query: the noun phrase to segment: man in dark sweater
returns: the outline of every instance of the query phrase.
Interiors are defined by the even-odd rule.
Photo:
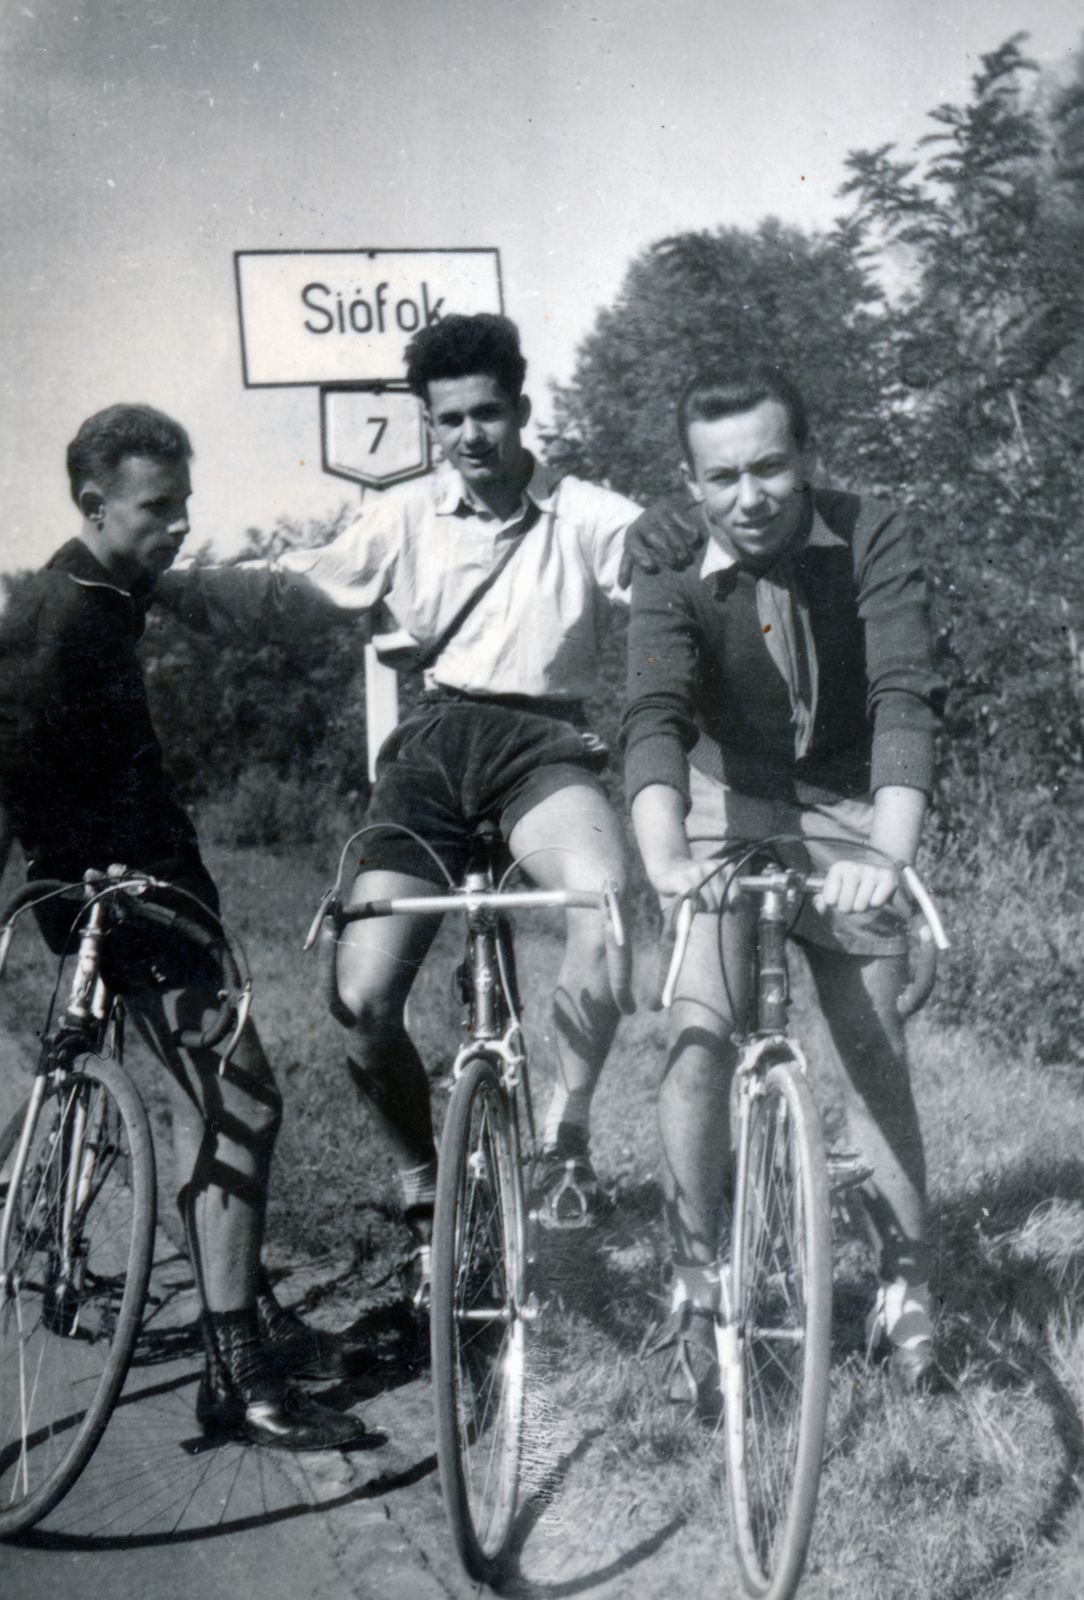
[[[687,483],[695,511],[695,555],[686,569],[634,575],[625,733],[627,785],[638,842],[651,883],[664,899],[698,888],[708,908],[718,908],[718,879],[705,880],[735,841],[798,834],[826,885],[795,925],[843,1064],[848,1136],[873,1167],[865,1204],[879,1246],[881,1286],[870,1322],[870,1342],[887,1341],[897,1369],[915,1381],[934,1360],[923,1227],[926,1170],[896,1000],[906,979],[906,940],[889,905],[898,885],[898,867],[914,861],[931,783],[939,682],[931,666],[926,591],[907,518],[883,503],[809,486],[814,457],[802,399],[778,368],[755,364],[697,378],[678,409]],[[728,1151],[728,1093],[735,1061],[733,1005],[740,1018],[752,925],[747,908],[735,907],[721,917],[697,915],[672,1015],[672,1050],[659,1104],[674,1265],[672,1316],[658,1343],[674,1357],[672,1393],[695,1401],[714,1361],[711,1322],[719,1289],[710,1270],[728,1230],[731,1173],[721,1170],[720,1151]],[[673,504],[648,515],[680,529],[688,510]],[[818,841],[850,840],[843,850]]]
[[[80,881],[85,871],[122,863],[176,887],[175,908],[219,931],[217,891],[201,860],[193,824],[175,798],[150,717],[137,648],[156,583],[175,558],[188,529],[190,443],[183,427],[145,406],[114,406],[86,421],[67,451],[71,493],[84,519],[81,531],[20,589],[0,624],[0,819],[23,846],[29,877]],[[178,1050],[174,1029],[202,1029],[218,1010],[223,978],[217,959],[133,914],[105,947],[102,966],[169,1073],[180,1204],[201,1297],[208,1366],[197,1397],[197,1416],[209,1431],[238,1433],[251,1441],[295,1449],[340,1447],[364,1432],[362,1425],[289,1389],[284,1368],[318,1376],[341,1375],[342,1353],[277,1305],[259,1263],[271,1152],[281,1116],[281,1098],[254,1027],[248,1021],[226,1072],[213,1049]],[[71,906],[53,900],[35,908],[42,931],[55,953],[71,948]],[[192,894],[205,909],[193,913]]]

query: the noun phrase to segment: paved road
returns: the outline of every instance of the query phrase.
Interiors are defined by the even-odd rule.
[[[450,1548],[437,1482],[428,1378],[327,1397],[357,1408],[372,1429],[386,1430],[387,1443],[363,1452],[292,1456],[230,1444],[207,1450],[197,1435],[192,1408],[200,1365],[195,1338],[196,1301],[187,1264],[160,1234],[148,1323],[119,1408],[83,1477],[56,1511],[18,1545],[0,1546],[0,1590],[5,1600],[53,1600],[78,1594],[105,1600],[435,1600],[466,1600],[478,1592],[464,1577]],[[596,1428],[583,1435],[572,1406],[564,1420],[564,1435],[550,1441],[561,1460],[561,1491],[537,1496],[525,1532],[517,1592],[544,1598],[587,1593],[608,1600],[697,1594],[696,1551],[631,1479],[611,1474],[600,1500],[597,1453],[606,1447]],[[289,1281],[297,1293],[307,1286],[300,1272]]]

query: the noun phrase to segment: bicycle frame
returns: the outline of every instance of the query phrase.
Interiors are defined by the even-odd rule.
[[[109,930],[110,898],[120,895],[141,899],[140,914],[164,926],[176,926],[203,945],[209,941],[197,925],[165,908],[141,901],[148,890],[171,888],[169,884],[113,866],[107,873],[88,871],[81,886],[48,882],[27,884],[10,907],[0,938],[0,970],[2,974],[17,917],[42,899],[81,888],[88,908],[80,936],[67,1006],[59,1029],[44,1038],[0,1224],[0,1297],[8,1290],[7,1264],[15,1198],[24,1177],[28,1150],[50,1077],[60,1073],[76,1077],[79,1054],[102,1054],[113,999],[100,975],[102,947]],[[78,1104],[65,1158],[62,1252],[64,1283],[74,1271],[73,1223],[90,1194],[94,1176],[93,1140],[88,1149],[84,1108]],[[187,1047],[202,1047],[219,1042],[233,1029],[218,1070],[224,1072],[241,1036],[251,1005],[251,979],[236,995],[224,991],[222,1009],[205,1032],[180,1031],[176,1042]],[[112,1014],[119,1028],[121,1015],[115,1008]]]
[[[68,1004],[61,1030],[45,1039],[25,1118],[0,1225],[0,1299],[8,1290],[8,1252],[17,1195],[25,1175],[27,1155],[50,1075],[58,1073],[76,1076],[75,1057],[81,1053],[99,1050],[110,999],[99,974],[101,946],[104,935],[104,903],[98,899],[93,905],[80,941]],[[75,1256],[73,1222],[89,1194],[94,1172],[94,1145],[85,1147],[85,1107],[77,1105],[64,1156],[63,1177],[65,1191],[60,1246],[62,1265],[60,1280],[62,1287],[72,1280]]]

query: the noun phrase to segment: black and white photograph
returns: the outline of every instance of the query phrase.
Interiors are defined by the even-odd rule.
[[[0,1591],[6,1600],[478,1600],[1066,1600],[1084,1587],[1084,19],[1073,0],[777,0],[759,9],[728,0],[3,0],[0,19],[0,1363]]]

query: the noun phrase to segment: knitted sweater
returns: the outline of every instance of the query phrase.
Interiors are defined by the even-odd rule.
[[[944,689],[932,665],[927,591],[908,518],[884,503],[833,490],[811,492],[793,548],[793,569],[809,611],[820,676],[813,736],[804,757],[796,758],[791,695],[766,646],[756,600],[757,575],[736,564],[701,578],[699,560],[682,572],[636,573],[633,584],[628,664],[628,700],[623,722],[628,800],[648,784],[670,785],[688,799],[687,761],[747,794],[809,804],[868,794],[885,785],[903,785],[930,792],[933,778],[933,739]]]

